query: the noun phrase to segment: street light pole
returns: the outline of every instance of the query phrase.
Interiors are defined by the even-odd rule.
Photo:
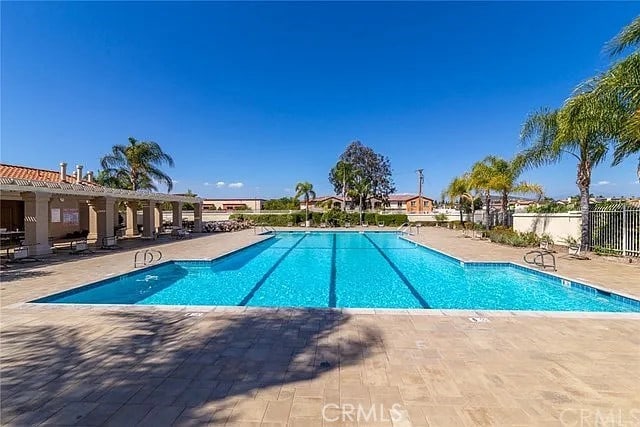
[[[422,191],[424,179],[423,173],[423,169],[419,169],[416,171],[418,174],[419,197],[418,200],[418,213],[422,213],[423,204],[422,199]]]

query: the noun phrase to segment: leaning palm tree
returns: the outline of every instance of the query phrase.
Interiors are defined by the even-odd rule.
[[[459,177],[454,177],[445,190],[444,194],[449,197],[451,201],[458,199],[458,203],[460,218],[460,222],[464,224],[463,212],[464,208],[463,204],[465,199],[466,200],[470,201],[472,206],[472,212],[473,210],[473,206],[474,198],[471,194],[471,184],[469,174],[465,174]]]
[[[306,224],[308,227],[309,221],[309,203],[310,199],[316,198],[316,193],[314,192],[312,183],[306,182],[299,182],[295,188],[296,191],[295,198],[303,197],[305,202],[306,208]]]
[[[126,179],[131,189],[135,191],[140,189],[157,190],[154,181],[162,182],[166,185],[169,192],[172,190],[173,182],[171,178],[158,167],[165,164],[171,167],[175,166],[171,156],[165,153],[157,143],[152,141],[139,141],[134,138],[130,137],[128,145],[115,145],[112,149],[112,153],[105,155],[101,160],[101,165],[103,169],[108,176],[116,177],[120,180]]]
[[[585,250],[589,247],[590,242],[589,227],[589,199],[592,169],[605,159],[608,149],[609,137],[600,125],[601,121],[598,116],[591,107],[594,103],[595,92],[584,92],[573,96],[558,110],[552,111],[544,109],[530,115],[524,123],[521,133],[521,140],[525,147],[519,157],[524,167],[538,167],[542,165],[556,163],[566,156],[572,156],[577,163],[577,176],[576,183],[580,191],[581,227],[581,248]]]
[[[638,16],[613,39],[606,46],[606,50],[613,56],[619,55],[630,48],[634,49],[628,56],[613,64],[611,68],[602,74],[582,85],[578,89],[578,93],[585,91],[593,91],[597,96],[596,101],[591,107],[600,118],[602,128],[607,130],[611,139],[615,142],[613,165],[617,165],[625,158],[633,155],[640,154],[640,16]],[[637,176],[640,181],[640,157],[637,168]]]

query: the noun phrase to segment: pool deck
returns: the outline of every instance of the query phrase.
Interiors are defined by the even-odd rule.
[[[364,425],[425,426],[444,425],[640,425],[640,315],[620,316],[546,313],[474,312],[429,310],[312,310],[181,307],[71,307],[24,305],[26,301],[132,270],[134,249],[25,265],[2,272],[0,292],[1,322],[0,371],[1,425],[219,425],[310,426]],[[558,274],[640,298],[640,268],[638,264],[622,264],[593,257],[589,262],[559,257]],[[412,239],[466,260],[521,262],[524,250],[464,238],[459,232],[425,227]],[[265,238],[250,231],[210,235],[161,245],[165,259],[212,258]],[[469,317],[484,317],[487,321],[473,322]]]

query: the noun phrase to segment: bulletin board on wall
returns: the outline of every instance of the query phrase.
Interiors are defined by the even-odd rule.
[[[79,209],[75,208],[66,208],[64,209],[63,210],[63,222],[64,224],[73,225],[78,225],[79,223]]]
[[[61,209],[59,208],[51,208],[51,222],[54,223],[60,223],[61,221]]]

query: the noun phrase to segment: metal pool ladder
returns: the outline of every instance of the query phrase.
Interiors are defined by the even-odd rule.
[[[411,232],[412,226],[410,223],[406,222],[407,223],[404,223],[397,228],[397,231],[401,234],[407,234],[411,235]]]
[[[277,234],[277,230],[274,227],[270,226],[260,225],[254,227],[254,234],[262,234],[266,232],[270,233]]]
[[[550,251],[542,249],[537,250],[533,250],[525,254],[523,258],[526,263],[534,265],[543,269],[550,267],[555,271],[557,271],[556,264],[556,260],[554,254]],[[545,262],[545,257],[550,257],[550,262]],[[530,257],[531,254],[534,257]]]
[[[161,250],[151,249],[146,249],[144,250],[140,250],[135,253],[134,258],[134,268],[146,266],[154,263],[160,261],[163,257]]]

